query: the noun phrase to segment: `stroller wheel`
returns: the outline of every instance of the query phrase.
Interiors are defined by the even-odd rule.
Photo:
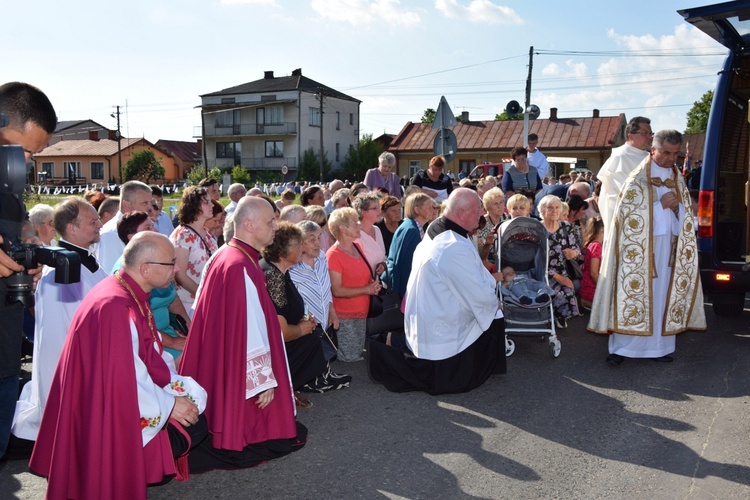
[[[505,339],[506,353],[505,351],[506,357],[510,356],[514,353],[515,349],[515,342],[506,336]]]
[[[560,354],[561,350],[561,344],[559,340],[555,338],[550,340],[549,347],[550,354],[553,358],[557,358]]]

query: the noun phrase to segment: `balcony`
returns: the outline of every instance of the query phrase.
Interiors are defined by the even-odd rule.
[[[274,158],[268,157],[242,157],[239,163],[236,159],[226,158],[217,158],[214,165],[220,168],[228,167],[232,167],[239,164],[246,169],[251,171],[260,170],[280,170],[282,165],[286,164],[291,169],[297,169],[297,157]]]
[[[222,137],[245,136],[250,136],[291,135],[297,135],[297,122],[287,122],[278,124],[265,124],[249,123],[231,126],[218,126],[214,124],[206,124],[203,131],[204,137]]]

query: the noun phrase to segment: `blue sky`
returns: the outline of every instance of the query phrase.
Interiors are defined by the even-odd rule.
[[[3,50],[0,81],[23,80],[38,86],[50,96],[61,120],[92,119],[112,129],[117,123],[110,117],[115,105],[123,106],[122,127],[125,136],[191,141],[195,125],[200,126],[200,95],[262,78],[264,71],[273,70],[276,76],[289,75],[297,67],[306,76],[361,100],[361,134],[398,133],[407,121],[418,121],[426,107],[436,108],[443,94],[454,112],[468,111],[472,120],[492,120],[512,98],[523,103],[530,45],[539,53],[534,56],[531,102],[541,107],[543,119],[556,106],[560,118],[589,116],[595,107],[604,115],[651,116],[654,129],[685,127],[685,115],[694,101],[714,86],[726,49],[684,22],[676,10],[703,4],[695,0],[632,0],[627,2],[482,0],[134,0],[113,3],[97,1],[3,0]]]

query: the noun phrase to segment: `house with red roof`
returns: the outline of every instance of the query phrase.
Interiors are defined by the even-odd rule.
[[[120,142],[121,151],[118,155],[118,141],[110,139],[98,139],[64,140],[54,143],[32,157],[35,165],[36,179],[40,184],[71,184],[71,180],[75,178],[74,184],[106,184],[112,181],[120,182],[120,158],[123,168],[135,152],[143,150],[151,150],[165,169],[165,179],[158,181],[173,182],[183,178],[175,164],[175,161],[169,153],[153,144],[144,138],[122,138]]]

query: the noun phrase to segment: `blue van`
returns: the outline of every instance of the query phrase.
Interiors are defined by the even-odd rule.
[[[738,315],[743,311],[746,292],[750,291],[750,244],[748,192],[750,156],[750,1],[742,0],[691,8],[678,11],[685,19],[729,49],[724,65],[718,77],[707,128],[701,177],[698,212],[698,248],[702,282],[707,300],[712,302],[716,315]]]

